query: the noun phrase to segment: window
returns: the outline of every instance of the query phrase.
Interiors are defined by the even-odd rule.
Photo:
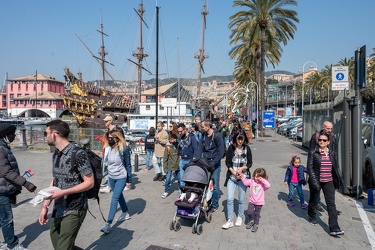
[[[46,100],[45,99],[44,104],[49,104],[49,102],[50,101]]]
[[[21,94],[17,94],[17,97],[21,97],[23,95]]]
[[[159,106],[159,110],[164,110],[164,107],[160,105]]]
[[[150,105],[146,105],[146,110],[151,110]]]
[[[20,104],[24,104],[24,101],[22,100],[19,101]]]
[[[14,94],[10,94],[10,99],[14,99]]]
[[[15,101],[10,101],[10,104],[15,104]]]
[[[56,100],[53,100],[53,104],[56,104]]]
[[[40,104],[42,102],[39,100],[37,100],[37,104]]]

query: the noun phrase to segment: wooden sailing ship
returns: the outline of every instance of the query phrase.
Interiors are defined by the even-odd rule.
[[[142,62],[145,57],[147,57],[147,54],[143,53],[142,36],[142,31],[143,13],[144,13],[142,0],[141,0],[138,11],[135,10],[140,18],[141,28],[140,45],[137,52],[132,54],[137,60],[137,62],[127,59],[138,67],[138,85],[136,93],[128,93],[122,90],[121,86],[118,86],[120,90],[116,92],[109,91],[106,87],[106,75],[108,75],[116,85],[117,82],[106,69],[106,64],[110,63],[106,61],[105,56],[107,55],[104,44],[104,36],[108,36],[103,32],[103,24],[101,24],[101,29],[97,31],[101,34],[102,45],[101,43],[100,57],[96,57],[81,39],[81,38],[77,36],[78,38],[101,66],[103,79],[102,82],[102,86],[96,86],[82,80],[82,75],[78,72],[78,78],[65,66],[65,87],[66,93],[63,100],[65,108],[71,112],[79,124],[89,123],[93,123],[96,125],[103,124],[103,118],[107,115],[111,115],[119,123],[123,123],[127,122],[127,114],[132,113],[136,113],[138,109],[138,103],[140,102],[141,92],[141,71],[144,70],[149,71],[142,66]]]

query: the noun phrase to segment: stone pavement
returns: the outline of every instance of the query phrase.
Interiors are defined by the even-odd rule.
[[[100,230],[104,223],[98,210],[97,201],[90,201],[90,208],[96,219],[88,213],[75,244],[83,249],[160,249],[164,248],[171,249],[345,249],[372,249],[369,241],[363,223],[353,198],[337,193],[336,200],[337,208],[343,212],[339,217],[339,225],[345,231],[345,235],[336,238],[329,236],[327,212],[318,213],[318,226],[310,225],[307,220],[307,211],[302,209],[298,205],[291,207],[286,205],[288,189],[283,183],[285,171],[293,153],[301,156],[302,164],[306,163],[307,154],[300,142],[296,143],[278,135],[271,137],[255,139],[251,145],[254,163],[252,169],[263,166],[267,171],[271,187],[266,193],[266,203],[261,212],[261,218],[258,232],[254,233],[246,229],[245,225],[224,230],[220,227],[226,222],[226,190],[223,186],[226,170],[223,160],[220,183],[223,194],[220,200],[219,210],[213,214],[213,218],[211,224],[201,220],[203,231],[202,235],[192,234],[192,228],[193,220],[179,218],[182,224],[180,232],[170,231],[169,227],[176,210],[174,202],[178,194],[176,182],[172,186],[172,194],[165,199],[160,198],[165,190],[161,182],[153,182],[154,171],[144,172],[144,166],[140,166],[139,171],[134,173],[132,190],[123,191],[129,207],[131,219],[121,223],[114,223],[108,235],[103,235]],[[29,249],[52,249],[49,237],[49,224],[41,226],[37,221],[41,207],[32,207],[28,202],[35,196],[24,189],[18,197],[18,205],[14,210],[16,234],[20,237],[20,242]],[[51,160],[52,154],[48,151],[39,151],[33,150],[23,151],[15,149],[14,152],[17,158],[22,172],[28,169],[34,170],[36,174],[29,180],[41,189],[47,187],[51,179]],[[106,218],[109,210],[111,194],[101,194],[101,208]],[[371,225],[375,223],[374,210],[369,206],[365,206],[365,214],[371,223],[367,226],[367,232],[374,234]],[[308,187],[306,185],[303,189],[307,202],[309,197]],[[148,248],[151,244],[160,247]],[[366,204],[367,200],[363,198],[362,202]],[[238,204],[235,201],[235,211]],[[116,218],[121,214],[119,210]]]

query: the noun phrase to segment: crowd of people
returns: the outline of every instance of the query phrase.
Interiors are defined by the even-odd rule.
[[[245,208],[247,187],[249,187],[249,201],[247,211],[250,220],[245,227],[255,233],[259,226],[261,209],[265,202],[265,191],[271,187],[265,168],[257,168],[251,172],[253,162],[250,144],[255,135],[256,125],[234,121],[225,121],[215,124],[208,120],[201,121],[197,118],[189,127],[183,123],[170,123],[169,130],[165,130],[165,123],[157,122],[157,128],[150,127],[148,136],[145,140],[146,161],[145,172],[154,169],[155,173],[153,180],[163,182],[164,186],[163,199],[170,195],[173,175],[178,188],[187,184],[181,180],[186,166],[191,162],[198,159],[205,159],[211,167],[213,185],[212,200],[209,212],[213,213],[218,210],[221,193],[220,188],[220,175],[223,157],[227,170],[224,185],[227,190],[226,205],[226,221],[221,228],[228,229],[234,226],[240,227],[243,223]],[[73,249],[78,232],[85,218],[88,208],[88,204],[86,191],[94,187],[94,176],[87,153],[82,149],[75,150],[76,144],[68,140],[70,130],[68,124],[60,120],[53,120],[47,124],[44,134],[49,145],[54,147],[52,177],[50,185],[59,189],[51,191],[51,197],[43,202],[39,218],[40,225],[50,222],[50,237],[54,249]],[[341,179],[338,169],[336,138],[332,131],[333,124],[326,120],[321,131],[316,132],[311,139],[306,169],[302,164],[300,157],[293,155],[285,174],[284,182],[289,192],[287,205],[294,206],[294,189],[297,189],[301,208],[306,209],[309,222],[316,226],[316,211],[319,207],[320,190],[323,191],[329,217],[330,236],[344,235],[338,224],[338,213],[335,203],[335,190],[341,186]],[[103,189],[112,194],[107,221],[100,230],[106,234],[110,233],[111,225],[114,220],[118,205],[122,211],[116,221],[120,222],[131,219],[123,191],[131,188],[132,179],[131,152],[127,144],[123,130],[113,124],[113,118],[109,116],[104,119],[107,130],[103,137],[102,165],[106,177],[103,181]],[[0,124],[0,221],[5,242],[0,244],[0,249],[25,249],[14,234],[13,216],[11,206],[23,186],[32,193],[37,187],[20,175],[17,162],[9,146],[14,139],[16,127],[9,124]],[[310,193],[309,204],[305,203],[301,185],[308,184]],[[238,194],[238,210],[234,212],[234,202],[236,190]],[[54,201],[51,219],[47,216],[50,205]],[[71,164],[73,152],[76,160]],[[183,196],[182,191],[175,197]]]

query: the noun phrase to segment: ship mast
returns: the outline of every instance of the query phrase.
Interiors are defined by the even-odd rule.
[[[202,46],[198,53],[193,57],[196,59],[198,59],[198,68],[199,66],[198,73],[197,94],[197,98],[199,97],[201,88],[201,72],[203,71],[204,74],[203,64],[204,60],[209,57],[208,56],[204,54],[204,41],[205,37],[206,21],[206,17],[208,14],[206,6],[206,0],[204,0],[204,3],[203,10],[201,13],[203,17],[202,30]]]
[[[104,33],[103,28],[103,23],[101,22],[100,26],[100,30],[96,30],[100,33],[101,33],[101,48],[99,52],[100,57],[99,59],[101,63],[102,70],[103,88],[105,90],[106,90],[106,86],[105,71],[105,66],[106,60],[105,62],[105,57],[108,53],[105,51],[104,40],[104,35],[108,37],[108,35]]]

